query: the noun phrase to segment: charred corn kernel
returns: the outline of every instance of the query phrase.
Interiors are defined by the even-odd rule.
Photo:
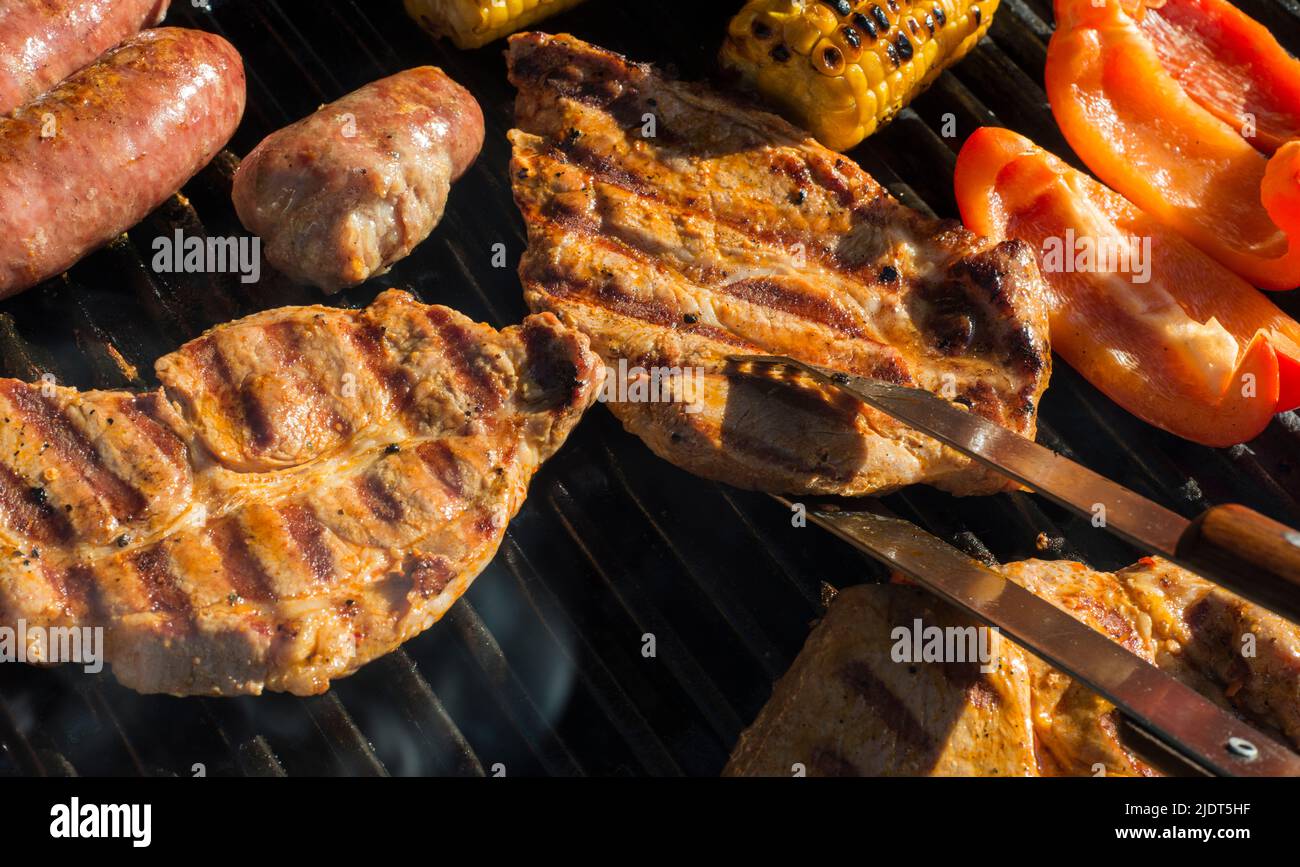
[[[862,39],[854,27],[846,26],[838,29],[829,39],[840,51],[848,65],[857,65],[862,54]]]
[[[731,22],[721,53],[721,62],[826,145],[837,150],[849,149],[887,122],[946,69],[969,52],[988,29],[1000,0],[749,0]],[[846,87],[852,110],[844,109]]]
[[[824,75],[836,77],[844,75],[846,64],[843,52],[829,39],[823,38],[814,47],[812,54],[814,68]]]
[[[577,5],[583,0],[405,0],[406,10],[424,29],[435,36],[450,38],[460,49],[476,48],[501,37],[530,26],[544,18]]]

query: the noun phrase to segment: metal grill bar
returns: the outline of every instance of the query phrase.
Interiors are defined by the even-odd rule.
[[[540,475],[496,562],[441,625],[316,698],[182,699],[136,695],[105,676],[0,665],[0,774],[142,773],[283,774],[489,773],[616,774],[713,774],[799,648],[821,603],[824,581],[837,586],[884,577],[876,566],[813,530],[793,530],[787,513],[766,497],[705,482],[666,466],[598,409]],[[266,134],[381,74],[424,63],[438,64],[476,93],[486,113],[488,139],[478,163],[454,189],[448,213],[432,238],[380,283],[412,288],[424,301],[449,304],[501,327],[526,313],[513,268],[491,268],[490,245],[504,242],[512,258],[523,252],[524,236],[505,172],[514,93],[505,78],[500,43],[468,53],[426,39],[394,3],[216,0],[213,14],[174,3],[171,22],[215,30],[242,49],[249,75],[249,110],[230,150],[243,154]],[[235,158],[224,154],[140,227],[43,288],[0,304],[0,374],[30,379],[52,372],[60,382],[88,388],[153,385],[152,361],[214,324],[274,306],[321,302],[319,294],[266,273],[256,286],[204,275],[153,275],[148,268],[150,241],[177,228],[194,235],[242,232],[228,200]],[[979,124],[1007,122],[1078,166],[1051,118],[1040,83],[1052,13],[1047,0],[1003,0],[989,38],[891,124],[851,154],[906,204],[946,216],[956,215],[949,175],[959,143]],[[1230,498],[1286,521],[1300,519],[1300,418],[1284,416],[1248,448],[1215,453],[1152,430],[1115,407],[1073,372],[1059,364],[1041,411],[1042,439],[1186,515]],[[1130,561],[1136,552],[1057,509],[1020,494],[968,502],[925,488],[888,497],[888,506],[982,559],[1064,554],[1110,568]],[[707,78],[733,3],[677,14],[658,5],[592,1],[543,25],[676,68],[686,78]],[[1269,26],[1293,51],[1300,45],[1300,4],[1295,0],[1243,0],[1243,9]],[[327,300],[345,306],[363,306],[378,290],[367,285]],[[655,657],[641,654],[646,632],[658,641]],[[940,134],[948,113],[957,121],[956,137]],[[1294,315],[1300,300],[1277,298]]]
[[[558,645],[557,633],[573,636],[582,644],[575,652],[566,652],[567,659],[576,669],[583,686],[608,720],[613,723],[642,768],[656,776],[680,775],[681,771],[671,754],[614,675],[604,664],[584,634],[576,628],[556,598],[513,538],[508,538],[503,547],[506,563],[527,595]]]

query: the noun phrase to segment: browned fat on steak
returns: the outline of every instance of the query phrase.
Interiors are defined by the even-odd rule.
[[[901,205],[861,168],[773,115],[749,109],[703,87],[668,80],[655,70],[571,37],[530,33],[512,37],[508,54],[511,79],[518,89],[512,173],[516,201],[527,223],[529,245],[520,267],[527,303],[585,331],[610,368],[704,368],[703,400],[610,402],[611,410],[659,455],[700,475],[745,487],[791,492],[868,494],[922,482],[963,494],[1003,491],[1006,481],[871,409],[815,385],[738,372],[725,361],[730,353],[773,353],[940,393],[1021,434],[1034,435],[1037,403],[1048,381],[1050,358],[1040,276],[1029,249],[1017,242],[994,243],[973,236],[954,221],[935,221]]]
[[[272,689],[312,695],[427,628],[446,611],[493,556],[537,466],[557,450],[598,391],[604,372],[586,337],[542,313],[499,332],[445,307],[421,305],[404,292],[387,291],[363,311],[313,307],[274,309],[215,329],[158,362],[164,392],[83,392],[0,379],[0,625],[105,627],[106,655],[120,681],[142,692],[234,695]]]
[[[1157,773],[1120,741],[1116,708],[1095,693],[1000,636],[989,636],[990,662],[983,671],[967,646],[966,661],[931,662],[896,656],[897,628],[913,631],[917,620],[925,627],[973,629],[976,623],[919,588],[895,584],[855,586],[839,594],[753,725],[741,737],[725,773],[740,776],[789,776],[801,769],[808,775],[1147,776]],[[1116,573],[1099,572],[1077,562],[1028,560],[1001,566],[1003,574],[1216,702],[1300,747],[1300,628],[1164,560],[1146,559]]]

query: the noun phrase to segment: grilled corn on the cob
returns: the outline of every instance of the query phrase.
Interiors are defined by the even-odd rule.
[[[544,18],[577,5],[583,0],[405,0],[406,11],[434,36],[447,36],[461,49],[475,48],[531,25]]]
[[[810,130],[824,145],[841,151],[852,147],[889,120],[951,64],[961,59],[987,31],[1000,0],[750,0],[730,23],[720,61],[779,107],[790,119]]]

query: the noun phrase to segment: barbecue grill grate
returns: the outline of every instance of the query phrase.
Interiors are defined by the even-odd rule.
[[[797,652],[821,606],[823,589],[881,577],[878,567],[815,529],[795,530],[774,500],[696,479],[658,460],[598,408],[540,473],[496,560],[438,626],[316,698],[179,699],[135,694],[105,675],[0,665],[0,774],[206,774],[713,775]],[[470,53],[430,41],[405,17],[397,1],[213,0],[211,13],[176,1],[168,22],[220,31],[242,51],[249,75],[248,111],[230,150],[244,154],[266,134],[378,76],[423,63],[439,64],[477,96],[487,117],[487,141],[478,163],[453,189],[447,214],[431,239],[383,279],[327,300],[362,307],[384,286],[397,285],[501,327],[526,314],[514,270],[525,239],[506,176],[513,98],[498,43]],[[49,373],[80,388],[153,386],[152,361],[214,324],[279,305],[321,303],[320,295],[265,274],[258,285],[213,275],[153,275],[148,266],[152,239],[181,227],[189,234],[241,234],[228,197],[233,159],[224,155],[128,236],[35,291],[0,304],[0,374],[30,379]],[[960,142],[978,125],[1001,122],[1070,158],[1039,85],[1052,16],[1047,0],[1003,0],[989,38],[853,156],[907,204],[954,217],[951,172]],[[1116,407],[1060,364],[1041,408],[1042,441],[1186,515],[1231,499],[1293,524],[1300,523],[1300,418],[1288,413],[1251,445],[1215,452],[1151,429]],[[889,507],[978,556],[1078,556],[1106,569],[1135,557],[1123,543],[1025,494],[967,501],[916,488],[887,499]],[[715,51],[739,2],[591,3],[544,24],[698,79],[713,76]],[[1300,4],[1293,0],[1244,0],[1239,4],[1293,51],[1300,49]],[[505,243],[513,266],[492,268],[491,246]],[[642,656],[646,634],[655,636],[657,656]],[[958,135],[938,134],[951,112]],[[1297,299],[1280,297],[1283,308],[1299,314]]]

